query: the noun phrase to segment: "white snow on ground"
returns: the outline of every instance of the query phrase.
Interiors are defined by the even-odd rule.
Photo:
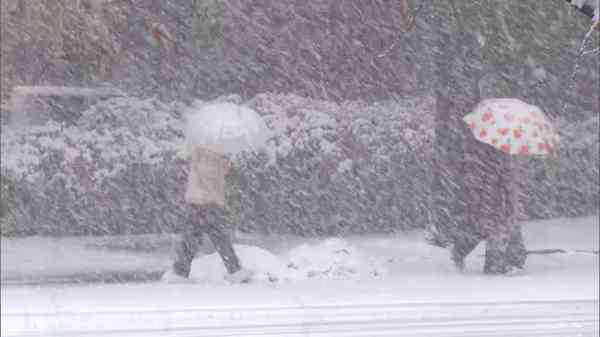
[[[403,277],[408,273],[416,275],[445,277],[458,275],[446,250],[431,246],[424,242],[421,230],[391,235],[352,236],[343,238],[311,239],[286,236],[259,237],[240,234],[235,238],[237,251],[244,267],[255,271],[255,281],[280,282],[333,279],[338,280],[370,280]],[[88,272],[141,271],[158,271],[167,269],[170,265],[176,240],[175,235],[144,235],[117,237],[78,237],[56,238],[39,237],[17,238],[1,238],[1,270],[2,282],[27,278],[40,278],[79,274]],[[550,274],[559,271],[566,263],[573,269],[581,260],[584,266],[593,255],[577,250],[598,250],[600,237],[598,216],[580,218],[525,222],[524,233],[527,248],[531,250],[548,249],[562,249],[571,252],[564,254],[530,256],[527,268],[531,272]],[[193,263],[192,278],[199,283],[223,283],[224,268],[213,248],[204,246]],[[466,274],[479,275],[482,269],[484,244],[468,257]]]
[[[443,296],[432,301],[415,300],[414,289],[402,289],[400,285],[382,285],[328,287],[316,286],[285,289],[258,287],[231,287],[167,286],[154,284],[134,286],[2,289],[2,305],[15,301],[25,304],[2,311],[2,336],[246,336],[291,336],[357,336],[365,337],[386,336],[475,336],[479,337],[492,336],[526,337],[541,336],[596,337],[598,333],[598,299],[536,300],[534,296],[522,296],[516,301],[514,296],[487,296],[476,299],[461,290],[457,294],[465,297],[452,301]],[[493,293],[492,288],[487,288],[487,294]]]
[[[259,247],[243,245],[234,245],[244,268],[255,273],[252,281],[266,281],[270,282],[287,281],[295,281],[315,279],[364,279],[384,275],[386,266],[385,256],[369,256],[360,251],[346,240],[339,238],[331,238],[317,244],[302,244],[292,249],[283,256],[279,256]],[[196,259],[193,263],[192,268],[191,279],[200,282],[206,282],[225,283],[226,270],[217,253],[213,253]]]
[[[536,249],[561,248],[567,250],[598,250],[600,246],[600,218],[597,216],[573,218],[562,218],[543,221],[538,221],[526,222],[523,227],[527,249],[531,250]]]
[[[1,287],[2,336],[238,336],[347,336],[367,337],[384,336],[491,336],[530,337],[534,336],[595,337],[598,333],[598,257],[590,254],[566,254],[532,256],[528,262],[528,274],[516,277],[486,276],[476,271],[460,274],[448,268],[435,269],[449,264],[444,253],[427,258],[410,257],[397,263],[395,275],[374,279],[317,279],[289,282],[266,282],[259,280],[250,284],[222,284],[218,282],[178,284],[151,283],[110,285],[24,287]],[[255,249],[255,256],[273,257]]]
[[[235,239],[237,249],[244,267],[255,271],[255,281],[266,282],[289,282],[305,280],[362,280],[371,280],[403,277],[408,273],[430,277],[436,275],[443,277],[458,275],[445,250],[425,244],[420,230],[390,235],[353,236],[342,238],[314,239],[286,236],[258,237],[251,235],[238,234]],[[3,284],[20,279],[42,279],[46,277],[64,277],[91,272],[99,273],[106,272],[162,271],[167,269],[171,263],[176,240],[175,235],[141,235],[116,237],[76,237],[56,238],[38,237],[16,238],[1,238],[1,277]],[[551,274],[563,268],[562,264],[577,264],[591,255],[576,250],[599,250],[599,236],[598,216],[591,217],[525,222],[524,233],[527,248],[531,250],[548,249],[563,249],[571,253],[539,256],[534,255],[529,257],[528,270]],[[203,246],[193,264],[192,276],[195,282],[222,284],[225,271],[212,246]],[[482,269],[483,244],[467,259],[467,274],[478,275]]]
[[[243,267],[255,272],[254,281],[278,282],[325,279],[346,280],[365,280],[403,277],[407,274],[431,277],[437,275],[441,277],[455,276],[457,272],[449,259],[447,250],[442,249],[425,244],[420,230],[388,236],[358,236],[343,238],[332,238],[299,243],[298,239],[281,240],[276,244],[268,244],[270,251],[256,246],[242,245],[235,245]],[[534,272],[539,275],[550,275],[565,268],[573,271],[577,268],[581,268],[580,272],[587,274],[599,268],[588,269],[589,264],[598,260],[598,256],[590,253],[598,250],[600,236],[597,217],[555,220],[526,222],[523,229],[528,250],[559,249],[568,251],[561,255],[530,255],[527,267],[529,273]],[[225,283],[226,272],[218,255],[215,253],[194,259],[191,276],[194,281],[202,283]],[[468,258],[465,274],[477,275],[481,273],[483,264],[484,244],[481,244]]]
[[[2,281],[43,278],[65,276],[92,272],[96,273],[120,271],[125,272],[131,272],[139,270],[164,270],[170,263],[169,251],[172,247],[174,238],[170,236],[142,236],[132,237],[73,237],[57,238],[37,237],[15,238],[2,238],[0,260],[2,267],[0,271]]]

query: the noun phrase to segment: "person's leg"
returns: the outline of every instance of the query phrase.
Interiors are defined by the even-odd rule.
[[[509,265],[519,268],[523,268],[527,257],[527,252],[524,243],[522,233],[522,229],[520,225],[515,225],[511,232],[507,248],[506,255],[506,260]]]
[[[195,256],[198,246],[198,239],[192,235],[183,234],[182,237],[181,243],[177,250],[177,255],[176,260],[173,265],[173,270],[175,274],[184,277],[188,278],[191,270],[191,263]]]
[[[523,240],[522,231],[522,227],[519,222],[520,206],[519,199],[521,178],[522,174],[518,159],[511,157],[511,175],[505,179],[510,179],[507,185],[508,189],[508,196],[510,204],[509,215],[510,229],[506,260],[508,265],[522,269],[524,267],[527,256],[527,252]]]
[[[189,223],[182,235],[180,244],[177,248],[176,253],[176,259],[173,265],[173,270],[176,275],[188,278],[191,270],[191,264],[196,254],[199,247],[199,243],[202,238],[202,233],[200,223],[202,216],[202,210],[199,206],[191,205],[189,211],[190,216]]]
[[[474,235],[473,233],[462,233],[465,235],[460,235],[455,237],[453,241],[452,249],[451,253],[452,259],[458,269],[463,270],[465,265],[464,260],[468,254],[472,252],[475,247],[480,243],[481,239],[478,235]]]
[[[507,251],[510,235],[509,224],[497,222],[493,224],[494,228],[490,232],[486,240],[486,247],[484,269],[484,273],[489,274],[502,274],[507,272]]]
[[[221,207],[214,205],[207,208],[206,215],[205,230],[207,233],[215,248],[219,254],[229,274],[233,274],[239,271],[241,268],[239,260],[235,252],[230,239],[225,230],[225,210]]]

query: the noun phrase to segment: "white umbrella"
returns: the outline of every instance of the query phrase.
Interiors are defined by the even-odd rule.
[[[196,147],[202,147],[217,153],[225,155],[234,155],[246,151],[259,151],[264,149],[267,141],[271,137],[271,132],[259,114],[247,107],[231,103],[214,103],[198,107],[194,105],[188,110],[186,128],[186,142],[190,150]]]

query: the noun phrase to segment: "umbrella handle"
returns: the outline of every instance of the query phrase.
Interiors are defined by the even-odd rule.
[[[512,208],[512,212],[510,221],[514,225],[518,224],[519,204],[519,183],[520,175],[519,169],[520,167],[517,156],[511,155],[509,158],[509,162],[511,174],[510,185],[510,200]]]
[[[247,133],[244,133],[243,135],[252,151],[253,152],[257,152],[255,148],[250,140]],[[238,109],[238,114],[240,110],[241,110],[239,106]]]

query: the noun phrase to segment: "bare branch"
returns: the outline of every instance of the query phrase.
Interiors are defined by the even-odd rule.
[[[568,3],[574,7],[576,7],[578,11],[584,14],[590,18],[593,18],[594,16],[594,9],[592,6],[586,5],[580,6],[582,7],[577,6],[573,0],[564,0]]]

